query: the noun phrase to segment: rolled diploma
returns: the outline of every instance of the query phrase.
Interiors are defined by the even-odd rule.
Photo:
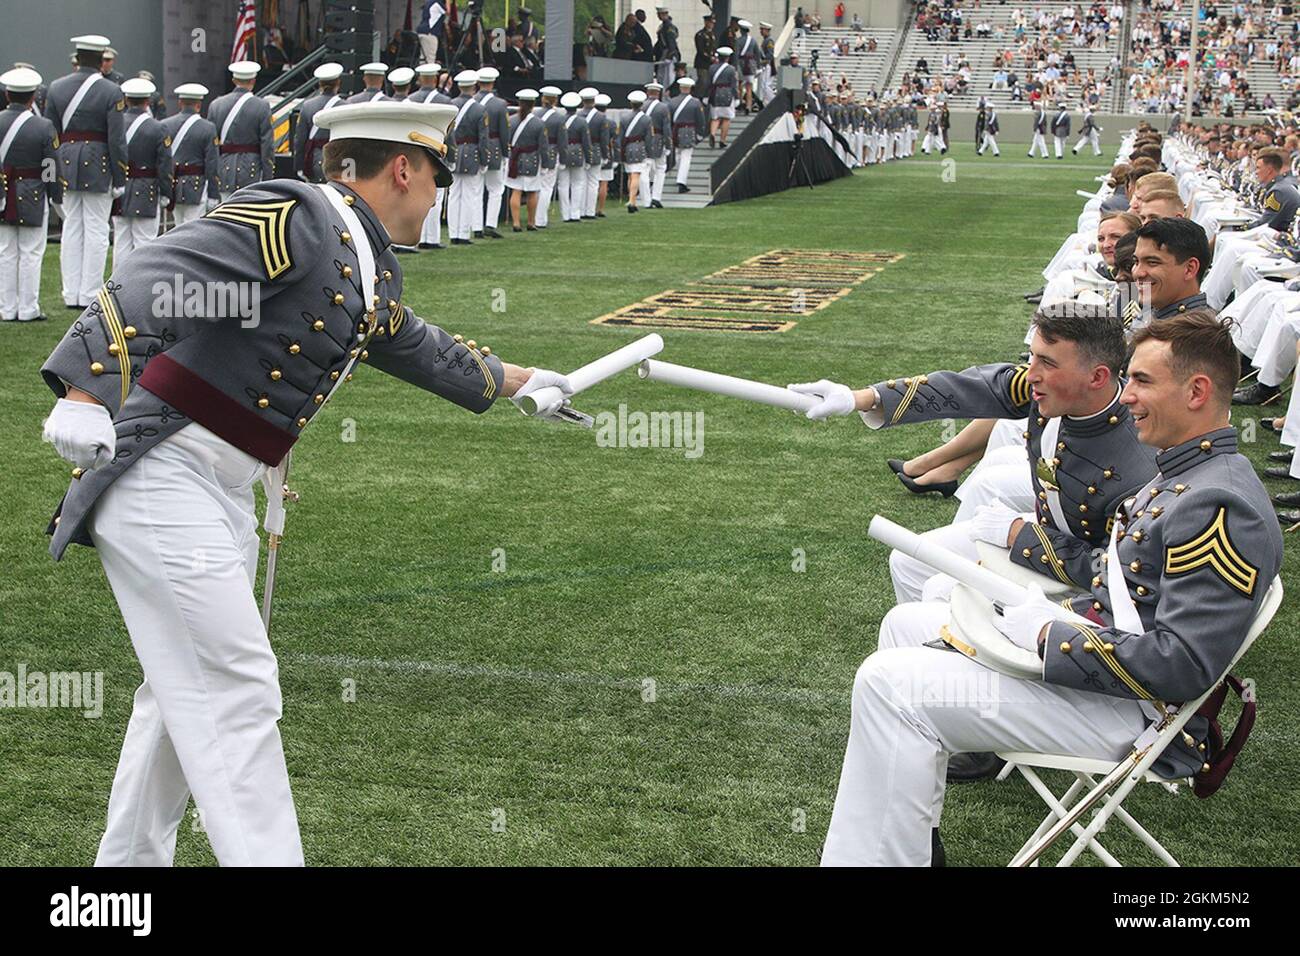
[[[1099,193],[1092,193],[1082,190],[1076,189],[1076,195],[1089,200],[1098,198]]]
[[[658,334],[650,333],[566,375],[575,395],[620,372],[630,368],[664,349],[664,342]],[[565,397],[560,388],[552,386],[537,390],[521,399],[524,412],[529,415],[547,415],[553,413],[563,404]]]
[[[1004,605],[1022,604],[1027,598],[1025,590],[1018,585],[978,564],[933,543],[880,515],[875,515],[871,520],[868,532],[871,537],[955,579],[987,597]]]
[[[816,397],[793,392],[788,389],[768,384],[655,360],[647,359],[640,364],[638,375],[641,379],[708,392],[801,412],[805,412],[820,402]]]

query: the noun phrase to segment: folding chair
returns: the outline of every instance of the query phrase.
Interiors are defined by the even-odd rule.
[[[1070,867],[1085,849],[1091,851],[1108,866],[1122,865],[1096,839],[1112,816],[1124,823],[1166,866],[1179,866],[1177,859],[1121,806],[1137,783],[1156,783],[1175,793],[1178,785],[1151,772],[1150,768],[1229,673],[1271,621],[1283,599],[1283,586],[1279,575],[1273,581],[1245,639],[1218,681],[1198,698],[1176,707],[1166,704],[1163,717],[1138,737],[1129,756],[1116,765],[1097,759],[1026,752],[1002,752],[997,755],[1008,762],[997,779],[1001,780],[1017,769],[1049,807],[1049,814],[1010,861],[1009,866],[1036,866],[1040,855],[1068,830],[1077,838],[1057,865]],[[1041,769],[1067,770],[1075,775],[1075,782],[1057,799],[1036,772]],[[1090,823],[1085,827],[1077,821],[1099,804]]]

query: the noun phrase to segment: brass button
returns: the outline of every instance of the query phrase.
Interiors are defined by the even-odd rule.
[[[101,375],[104,371],[104,367],[102,363],[96,361],[91,363],[90,368],[92,375]]]
[[[125,338],[130,339],[135,337],[137,333],[136,327],[128,325],[123,328],[123,333]]]
[[[1159,493],[1161,489],[1153,488],[1149,490],[1150,497],[1155,498]]]
[[[1101,603],[1094,601],[1093,604],[1093,609],[1097,611],[1101,611],[1102,607]]]
[[[463,336],[459,334],[453,335],[453,341],[458,344],[463,342],[464,340]]]
[[[351,195],[344,195],[343,199],[346,205],[351,206],[355,203],[355,197]]]
[[[346,278],[350,278],[353,272],[352,267],[345,265],[341,268],[340,273],[341,277]]]
[[[361,361],[365,361],[368,357],[368,350],[362,350],[360,357],[359,357]]]
[[[1203,452],[1208,453],[1212,450],[1212,444],[1210,440],[1207,439],[1200,442],[1200,447]]]
[[[265,408],[269,406],[269,399],[264,395],[258,399],[257,404],[258,408]]]
[[[476,348],[477,343],[473,339],[466,341],[465,345],[472,350]]]
[[[1084,519],[1080,521],[1081,526],[1086,528],[1089,527],[1089,521],[1086,519]]]
[[[1129,564],[1129,570],[1135,573],[1139,573],[1142,569],[1142,565],[1139,560],[1135,560]]]
[[[1133,542],[1140,542],[1144,536],[1142,531],[1138,530],[1133,532],[1132,537]]]
[[[480,350],[483,356],[490,356],[492,353],[490,347],[484,345]]]
[[[1085,640],[1083,647],[1083,651],[1086,653],[1092,653],[1094,650],[1094,646],[1091,640]]]
[[[1118,416],[1112,415],[1108,418],[1108,423],[1113,426],[1118,424],[1119,420]]]
[[[325,397],[322,393],[317,393],[313,398],[313,402],[317,405],[319,405],[323,403]]]
[[[349,232],[343,231],[340,235],[341,243],[346,244],[351,240],[351,236]]]
[[[297,424],[299,428],[303,428],[307,424],[307,420],[305,417],[301,417],[297,420]]]
[[[1068,654],[1072,651],[1071,645],[1068,641],[1060,643],[1060,649],[1062,653]]]
[[[349,353],[349,357],[356,358],[359,353],[359,349],[353,348]]]
[[[1208,773],[1211,769],[1211,765],[1208,763],[1203,763],[1201,770],[1202,773]]]
[[[1105,479],[1109,479],[1113,478],[1113,472],[1110,468],[1103,471],[1103,476]]]
[[[291,354],[298,354],[301,350],[300,343],[294,341],[288,348],[288,352]]]
[[[1148,590],[1143,586],[1138,586],[1136,589],[1136,593],[1140,596],[1145,596],[1148,594]]]
[[[392,279],[392,272],[386,269],[383,273],[383,280],[387,281]]]
[[[928,376],[923,375],[918,378],[919,384],[924,385],[928,383]]]
[[[115,356],[119,355],[120,349],[118,344],[114,342],[109,344],[108,349],[109,354]]]
[[[1028,440],[1030,436],[1029,430],[1022,431],[1022,439]]]
[[[352,373],[348,373],[344,378],[344,382],[350,381],[354,378]]]
[[[1057,447],[1057,451],[1065,450],[1065,442],[1058,442]]]
[[[1094,576],[1091,582],[1091,587],[1099,587],[1101,584],[1101,578],[1098,574],[1098,576]]]
[[[1022,551],[1022,556],[1026,558],[1031,557],[1032,553],[1032,549],[1028,548],[1024,548]]]
[[[1040,562],[1045,565],[1049,563],[1049,556],[1045,553],[1040,556]]]
[[[312,326],[313,330],[318,332],[323,330],[325,327],[325,323],[323,319],[318,319],[314,321]]]
[[[1080,504],[1077,509],[1082,513],[1088,513],[1088,506],[1085,504]]]
[[[1183,484],[1176,484],[1174,487],[1174,492],[1177,494],[1182,494],[1186,490],[1187,486]]]
[[[333,297],[333,303],[336,305],[342,305],[344,301],[344,295],[341,293],[336,293]]]
[[[396,300],[390,298],[387,302],[387,306],[390,311],[396,311],[398,307],[398,304]]]
[[[1144,514],[1146,512],[1140,508],[1132,517],[1135,519],[1141,518]]]
[[[73,479],[79,480],[84,473],[84,469],[80,467],[73,467],[71,474]]]
[[[1107,642],[1103,644],[1103,650],[1107,653],[1111,653],[1114,651],[1114,647],[1113,643]]]
[[[896,384],[896,379],[888,379],[885,386],[891,389],[895,388]],[[459,341],[459,337],[456,337],[456,340]]]
[[[1041,426],[1045,425],[1045,418],[1039,416],[1037,419],[1037,425]]]
[[[1052,463],[1054,467],[1059,467],[1061,464],[1061,459],[1058,457],[1053,457]]]
[[[1152,508],[1150,513],[1153,518],[1158,518],[1163,512],[1163,508],[1159,506]]]
[[[282,377],[282,372],[279,368],[274,368],[269,372],[269,376],[271,380],[275,381],[279,381]]]
[[[335,370],[330,373],[330,381],[337,381],[341,373],[337,370]]]

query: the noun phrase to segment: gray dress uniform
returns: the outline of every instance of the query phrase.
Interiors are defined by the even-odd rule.
[[[273,160],[274,136],[270,121],[271,108],[264,98],[238,88],[212,101],[208,113],[208,118],[216,128],[219,141],[219,180],[222,196],[256,182],[274,178]],[[247,97],[227,129],[226,121],[236,106],[247,93]]]
[[[487,142],[488,116],[482,105],[473,97],[461,95],[451,103],[458,109],[459,120],[449,132],[454,142],[454,172],[474,176],[487,168],[489,155]],[[449,165],[452,160],[453,146],[448,147]]]
[[[318,93],[303,102],[300,107],[295,130],[293,150],[295,174],[311,182],[323,182],[325,178],[322,169],[324,147],[330,140],[329,130],[320,129],[314,125],[314,116],[323,110],[342,103],[342,95],[335,93]]]
[[[354,94],[348,96],[344,102],[348,104],[369,102],[380,100],[389,99],[388,95],[381,90],[364,89]]]
[[[198,205],[204,197],[205,185],[208,198],[217,198],[220,188],[218,176],[219,160],[216,129],[210,121],[195,113],[186,111],[175,114],[162,121],[162,127],[171,141],[174,181],[172,205]]]
[[[1263,215],[1251,224],[1250,228],[1265,225],[1283,232],[1290,231],[1298,207],[1300,207],[1300,192],[1297,188],[1296,178],[1288,173],[1280,175],[1271,182],[1266,190],[1262,204],[1264,211]]]
[[[160,198],[169,203],[173,195],[173,160],[170,148],[171,140],[163,126],[146,107],[129,108],[124,115],[129,129],[141,116],[145,117],[136,129],[128,146],[128,174],[125,184],[125,193],[115,202],[113,215],[152,218],[158,214]]]
[[[487,169],[496,170],[501,169],[509,143],[510,125],[508,110],[505,101],[495,91],[484,91],[478,93],[475,98],[483,105],[487,121],[486,139],[487,151]]]
[[[646,161],[646,140],[649,118],[642,110],[631,111],[622,122],[619,140],[619,161],[626,167],[642,164]]]
[[[522,180],[526,183],[541,174],[542,144],[545,138],[544,125],[535,111],[523,116],[517,115],[510,120],[509,137],[507,141],[510,145],[507,172],[508,178],[507,185],[511,185],[511,181]],[[529,187],[528,192],[537,187],[533,182]],[[524,127],[520,133],[520,126]]]
[[[1033,123],[1033,132],[1039,134],[1045,135],[1047,131],[1047,119],[1046,112],[1040,107],[1035,112]]]
[[[578,112],[565,117],[562,126],[562,141],[560,146],[559,159],[560,166],[569,169],[584,168],[592,149],[589,129],[585,118]]]
[[[609,156],[609,121],[606,115],[593,106],[584,116],[588,127],[590,146],[587,156],[587,167],[601,167]]]
[[[550,107],[543,111],[541,117],[545,134],[545,140],[542,146],[541,165],[542,169],[552,169],[557,168],[559,153],[559,141],[562,133],[565,117],[564,111],[557,107]]]
[[[1053,121],[1052,126],[1053,135],[1063,139],[1069,136],[1071,129],[1071,118],[1068,109],[1061,109],[1057,113]]]
[[[739,96],[739,78],[735,67],[728,63],[719,63],[712,67],[709,74],[709,102],[712,107],[731,107]]]
[[[66,383],[94,395],[112,413],[117,435],[116,455],[109,465],[75,475],[48,532],[52,534],[51,553],[59,559],[69,543],[91,544],[84,524],[99,495],[155,446],[193,420],[264,464],[278,464],[313,418],[353,358],[478,413],[488,409],[500,392],[504,372],[496,356],[421,320],[402,301],[402,273],[385,228],[363,200],[341,184],[333,184],[358,215],[376,253],[376,283],[372,290],[359,288],[361,272],[355,237],[318,187],[290,179],[278,179],[242,189],[214,211],[153,241],[149,255],[128,257],[102,289],[97,299],[72,325],[41,370],[54,394],[64,396]],[[185,315],[182,301],[161,307],[156,285],[171,287],[179,275],[211,285],[228,283],[255,289],[260,297],[260,323],[250,328],[241,316]]]
[[[4,225],[22,227],[44,227],[47,208],[46,202],[61,203],[63,199],[63,183],[57,174],[43,175],[46,169],[57,171],[59,139],[53,123],[40,115],[30,114],[13,138],[0,171],[0,188],[5,196],[5,206],[0,221]],[[16,120],[30,109],[26,106],[14,103],[0,112],[0,143],[5,139]]]
[[[672,144],[674,148],[687,149],[692,148],[707,135],[707,121],[701,101],[690,93],[682,93],[672,99],[668,105],[672,132]]]
[[[662,159],[665,155],[667,142],[670,132],[671,114],[666,104],[657,99],[647,99],[643,107],[648,120],[646,147],[647,157],[651,159]]]
[[[69,190],[104,193],[124,184],[126,172],[126,150],[123,114],[126,105],[119,86],[88,67],[79,67],[76,71],[52,82],[46,102],[45,116],[53,123],[60,139],[59,154],[60,174]],[[71,116],[67,115],[68,108],[89,76],[99,77],[89,88]]]
[[[881,404],[872,415],[884,426],[948,418],[1028,418],[1024,439],[1036,495],[1036,524],[1027,522],[1011,548],[1010,560],[1063,582],[1086,587],[1092,576],[1092,550],[1104,545],[1117,504],[1147,482],[1155,472],[1155,450],[1139,442],[1128,408],[1115,399],[1105,411],[1085,419],[1061,418],[1055,448],[1042,450],[1043,434],[1050,421],[1040,414],[1027,379],[1028,366],[1005,363],[973,367],[962,372],[940,371],[912,378],[892,379],[875,385]],[[1048,499],[1053,492],[1058,496],[1065,527],[1060,526]]]
[[[1155,478],[1123,500],[1116,518],[1115,549],[1119,567],[1111,567],[1109,556],[1090,584],[1091,593],[1072,600],[1072,609],[1094,621],[1095,627],[1053,621],[1042,650],[1046,682],[1129,699],[1175,702],[1197,697],[1215,682],[1243,641],[1269,587],[1280,568],[1283,549],[1281,533],[1269,496],[1247,459],[1238,453],[1235,429],[1225,427],[1159,452]],[[1185,727],[1185,736],[1167,749],[1155,769],[1166,777],[1189,776],[1208,769],[1207,720],[1197,715]],[[1134,604],[1143,632],[1129,632],[1116,626],[1116,599]],[[1127,600],[1110,587],[1125,589]]]

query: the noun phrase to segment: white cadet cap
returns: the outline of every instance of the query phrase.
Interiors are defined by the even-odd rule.
[[[179,98],[197,100],[201,100],[210,93],[207,87],[198,83],[187,83],[176,86],[173,92]]]
[[[388,65],[382,62],[374,61],[362,65],[359,69],[359,73],[374,75],[374,74],[385,75],[388,73],[389,69]]]
[[[495,82],[499,77],[500,73],[496,68],[489,66],[482,68],[477,71],[478,79],[483,82]]]
[[[313,74],[314,79],[324,82],[332,81],[340,78],[345,70],[342,63],[332,62],[323,64],[316,68]]]
[[[538,99],[539,95],[536,90],[528,89],[524,89],[517,92],[516,97],[518,100],[525,101],[535,101]]]
[[[352,139],[367,139],[423,146],[436,158],[439,169],[437,180],[439,186],[450,186],[451,174],[445,164],[447,129],[457,115],[457,109],[452,105],[389,100],[380,100],[335,106],[317,113],[313,118],[313,125],[331,132],[331,142]]]
[[[413,80],[415,75],[414,70],[408,67],[397,67],[387,74],[387,78],[390,83],[397,86],[404,85],[409,85]]]
[[[568,91],[561,97],[560,104],[566,108],[573,108],[581,105],[582,99],[580,95],[572,91]]]
[[[654,80],[652,80],[644,85],[644,89],[648,91],[663,91],[663,85]]]
[[[646,95],[644,91],[640,90],[632,90],[627,97],[629,102],[635,104],[642,104],[646,99]]]
[[[478,73],[473,70],[463,70],[455,76],[455,83],[461,87],[476,85],[478,81]]]
[[[108,38],[100,35],[83,35],[70,38],[70,42],[74,44],[75,49],[101,53],[108,49],[110,42]]]
[[[693,87],[695,81],[688,76],[684,76],[677,79],[677,83],[680,88],[688,88]]]
[[[232,63],[228,66],[228,71],[237,79],[244,80],[251,79],[257,76],[261,68],[259,64],[255,62],[246,60]]]
[[[22,93],[35,91],[40,85],[42,81],[40,74],[33,69],[21,67],[10,70],[0,75],[0,83],[8,92]]]
[[[725,46],[721,46],[716,49],[716,53],[722,56],[730,56],[733,52],[732,48]]]
[[[768,22],[764,21],[760,21],[759,25],[761,29],[772,29],[772,24]]]
[[[155,84],[146,79],[136,77],[125,80],[121,85],[121,90],[124,96],[131,98],[146,98],[152,95],[156,90]]]
[[[553,85],[543,86],[539,91],[542,96],[555,97],[559,97],[561,94],[561,90]]]
[[[579,96],[584,100],[594,100],[600,91],[593,87],[585,87],[579,91]]]
[[[746,20],[739,20],[737,25],[742,29],[746,30],[750,30],[752,28],[752,24]]]
[[[609,96],[603,93],[597,95],[595,102],[598,107],[606,107],[611,104],[611,100]]]
[[[416,74],[421,76],[438,75],[442,69],[440,64],[436,63],[426,63],[418,65],[415,69]]]

